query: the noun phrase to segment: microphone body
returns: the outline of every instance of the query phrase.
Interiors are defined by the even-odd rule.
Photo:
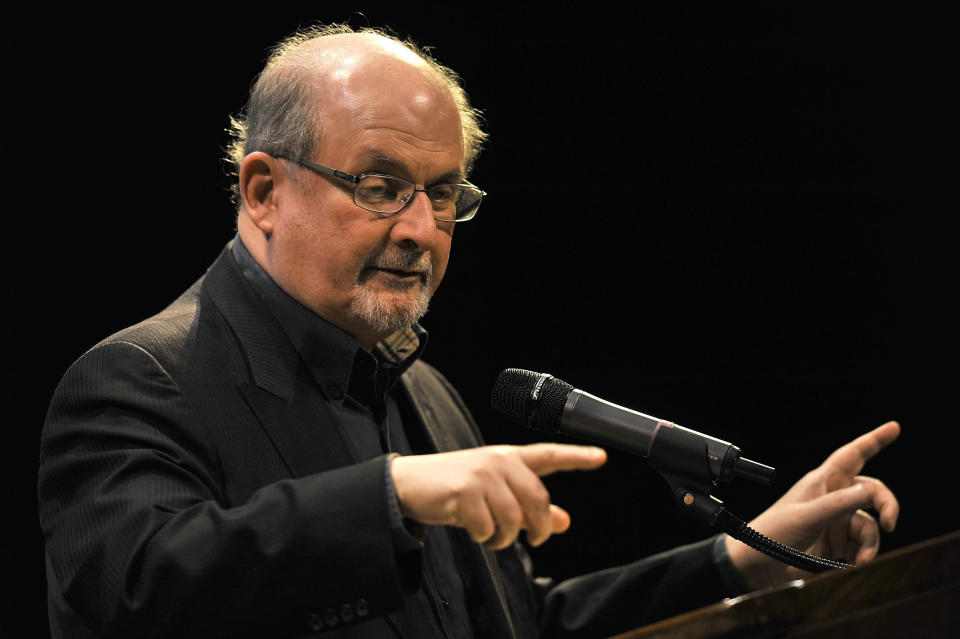
[[[686,428],[609,402],[575,388],[569,395],[560,419],[559,432],[577,438],[606,445],[643,457],[660,470],[672,474],[689,474],[708,475],[715,481],[727,481],[733,478],[735,462],[739,457],[739,449],[732,444]]]
[[[736,475],[766,484],[772,483],[775,469],[740,456],[740,449],[730,443],[607,401],[578,389],[550,375],[517,369],[505,369],[498,378],[492,396],[493,409],[533,429],[557,435],[565,435],[618,449],[646,458],[651,465],[664,475],[693,481],[706,493],[717,481],[729,481]]]

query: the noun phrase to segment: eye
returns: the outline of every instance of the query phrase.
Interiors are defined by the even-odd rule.
[[[392,202],[398,200],[401,194],[410,190],[409,184],[402,180],[383,176],[369,175],[364,177],[357,186],[357,197],[364,202],[372,203],[385,202]]]
[[[428,194],[432,202],[439,205],[448,205],[456,202],[459,190],[458,185],[436,185],[428,189]]]

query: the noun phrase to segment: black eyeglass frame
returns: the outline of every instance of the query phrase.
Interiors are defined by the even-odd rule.
[[[461,183],[441,184],[421,188],[410,180],[387,174],[375,172],[365,172],[358,176],[316,163],[310,160],[298,160],[282,155],[275,155],[275,157],[289,161],[324,175],[333,176],[351,183],[356,187],[365,177],[380,177],[403,181],[412,185],[415,192],[402,205],[397,211],[387,212],[370,208],[361,204],[357,200],[357,189],[354,187],[354,202],[359,208],[387,216],[395,215],[403,211],[413,200],[416,192],[424,192],[429,198],[429,190],[441,186],[458,186],[469,187],[479,193],[479,197],[469,210],[465,217],[441,218],[434,216],[435,220],[443,222],[463,222],[472,220],[487,193],[475,185],[466,181]]]

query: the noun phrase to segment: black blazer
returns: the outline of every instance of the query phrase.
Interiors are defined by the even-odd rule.
[[[397,552],[390,527],[386,457],[360,462],[353,454],[299,355],[237,268],[228,247],[199,281],[160,314],[114,335],[88,351],[67,371],[54,395],[43,431],[39,482],[40,516],[45,536],[51,630],[54,637],[299,637],[319,631],[345,637],[396,637],[389,615],[400,608],[404,591],[417,585],[420,566]],[[627,566],[559,584],[534,579],[520,544],[493,554],[456,531],[452,536],[469,559],[463,573],[474,623],[482,637],[604,636],[719,599],[727,593],[705,542]],[[435,369],[418,361],[403,375],[400,401],[419,419],[428,443],[439,452],[480,445],[483,439],[458,394]]]

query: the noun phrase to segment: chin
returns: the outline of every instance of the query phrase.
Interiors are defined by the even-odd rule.
[[[351,304],[351,309],[358,319],[376,333],[387,335],[408,327],[423,317],[428,309],[431,293],[427,287],[420,285],[418,291],[408,291],[404,293],[376,292],[361,285]]]

